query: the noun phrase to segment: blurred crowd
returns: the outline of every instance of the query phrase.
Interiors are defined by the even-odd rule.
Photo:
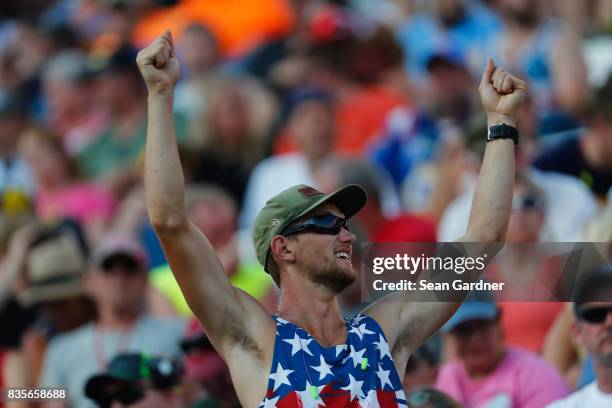
[[[476,88],[487,57],[530,84],[530,94],[519,115],[521,141],[517,149],[517,178],[507,242],[612,242],[612,0],[126,0],[25,0],[0,2],[0,387],[68,386],[69,401],[48,402],[44,406],[238,407],[227,369],[188,308],[147,219],[142,178],[147,94],[135,63],[136,53],[166,29],[171,29],[182,75],[174,94],[174,118],[187,185],[187,212],[217,251],[232,283],[259,299],[272,314],[276,309],[277,289],[255,257],[250,238],[254,218],[270,196],[300,182],[328,192],[348,183],[362,184],[370,199],[353,224],[361,242],[449,242],[464,235],[485,140],[486,122]],[[410,359],[404,383],[410,407],[543,407],[579,389],[560,406],[612,406],[612,295],[607,291],[608,303],[500,303],[488,299],[468,302],[442,330]],[[362,306],[357,284],[341,297],[346,314],[355,314]],[[598,271],[596,287],[612,289],[609,270]],[[521,258],[510,268],[521,270]]]

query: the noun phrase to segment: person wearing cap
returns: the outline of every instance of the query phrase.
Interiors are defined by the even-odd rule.
[[[179,396],[174,390],[180,383],[184,370],[181,363],[176,359],[166,356],[158,356],[152,357],[144,353],[121,353],[110,361],[106,370],[90,377],[85,385],[85,395],[96,402],[99,407],[170,408],[181,406]]]
[[[607,265],[586,274],[578,281],[574,293],[574,314],[576,319],[572,326],[572,335],[578,343],[585,347],[590,356],[596,380],[573,393],[566,398],[552,403],[549,408],[591,407],[600,408],[612,406],[612,269]]]
[[[17,366],[4,372],[6,383],[15,386],[33,386],[37,384],[41,371],[45,352],[49,342],[53,337],[70,331],[93,319],[94,307],[90,300],[85,297],[81,281],[85,266],[85,259],[74,236],[59,228],[45,227],[32,221],[15,231],[11,238],[9,249],[6,259],[0,261],[0,308],[4,317],[0,323],[4,333],[15,335],[14,355],[23,360],[21,368]],[[21,327],[15,325],[16,320],[22,323]],[[4,340],[2,344],[11,344]]]
[[[129,351],[143,352],[153,354],[176,354],[180,353],[179,344],[186,323],[183,319],[175,318],[162,319],[149,315],[145,309],[145,295],[147,288],[147,259],[144,251],[133,237],[117,232],[111,232],[103,237],[91,255],[89,269],[83,278],[84,291],[93,299],[96,309],[96,320],[70,332],[56,337],[50,343],[45,357],[42,376],[38,386],[58,386],[67,387],[69,391],[69,407],[92,407],[92,402],[87,399],[83,392],[85,382],[89,376],[106,368],[109,361],[116,354]],[[56,402],[49,402],[48,407],[58,406]]]
[[[22,335],[22,349],[28,361],[30,381],[33,386],[37,383],[42,370],[43,358],[49,342],[55,337],[73,330],[94,319],[95,310],[92,301],[86,297],[82,282],[83,275],[86,268],[85,257],[73,235],[30,225],[16,235],[16,240],[30,239],[31,248],[26,251],[23,265],[24,287],[17,295],[18,301],[25,307],[37,306],[42,313],[38,321]]]
[[[505,346],[500,321],[501,313],[490,292],[472,292],[468,298],[441,330],[446,335],[451,350],[454,350],[456,357],[442,365],[435,387],[448,394],[465,407],[489,406],[539,408],[569,393],[569,388],[559,373],[551,366],[537,355],[519,348]]]
[[[263,208],[270,197],[298,183],[312,185],[316,183],[314,171],[322,161],[333,156],[334,124],[333,115],[335,104],[331,94],[323,89],[309,87],[297,90],[291,96],[288,103],[289,111],[287,121],[286,131],[281,134],[280,140],[284,139],[285,132],[289,142],[296,147],[296,151],[285,154],[272,156],[261,161],[254,167],[249,179],[246,189],[240,217],[240,228],[249,230],[253,228],[258,213]],[[280,174],[284,175],[273,182],[269,181]]]
[[[149,119],[145,160],[145,180],[149,218],[191,309],[201,322],[212,344],[228,364],[237,394],[243,406],[315,406],[328,403],[336,406],[375,405],[387,407],[406,406],[401,380],[409,355],[452,315],[460,303],[379,302],[372,304],[354,319],[343,319],[336,296],[357,279],[351,263],[352,246],[356,239],[347,220],[363,207],[367,196],[359,186],[349,185],[327,195],[305,185],[293,186],[272,197],[255,219],[253,239],[258,259],[280,287],[280,302],[278,312],[272,318],[257,301],[230,284],[218,258],[208,240],[187,217],[184,202],[184,183],[172,120],[172,92],[180,73],[171,34],[166,32],[138,54],[137,61],[148,89]],[[526,92],[526,83],[498,68],[489,60],[479,87],[491,129],[471,218],[464,242],[503,242],[510,213],[514,170],[515,118]],[[277,174],[268,183],[279,182],[285,175]]]
[[[192,408],[216,407],[225,408],[232,408],[241,406],[232,385],[228,366],[214,348],[197,319],[192,318],[189,322],[186,334],[181,343],[181,348],[184,353],[185,374],[181,385],[182,389],[181,395],[185,406]]]

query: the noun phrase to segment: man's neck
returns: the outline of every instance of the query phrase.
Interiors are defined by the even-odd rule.
[[[598,389],[602,392],[608,394],[612,394],[612,365],[604,365],[594,362],[594,369],[596,374],[596,378]]]
[[[98,310],[97,326],[102,329],[109,330],[122,330],[127,329],[132,326],[137,319],[141,316],[141,312],[140,308],[124,309],[120,310],[109,308],[100,307]]]
[[[322,345],[327,346],[344,343],[346,339],[346,327],[335,294],[300,276],[283,283],[277,314],[306,330]]]

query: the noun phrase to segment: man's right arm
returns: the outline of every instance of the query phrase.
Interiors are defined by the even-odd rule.
[[[236,352],[236,345],[267,361],[274,339],[273,322],[259,303],[244,292],[231,285],[212,246],[204,235],[187,217],[184,201],[184,178],[180,162],[172,116],[173,88],[179,74],[178,62],[175,57],[170,33],[166,32],[138,54],[137,61],[148,89],[148,117],[147,140],[145,155],[145,184],[148,210],[150,221],[159,238],[171,268],[191,309],[202,323],[211,341],[226,360]]]

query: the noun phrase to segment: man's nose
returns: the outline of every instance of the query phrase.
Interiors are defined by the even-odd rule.
[[[341,242],[347,242],[352,244],[352,243],[356,241],[356,235],[344,228],[341,228],[341,230],[339,236]]]
[[[607,315],[606,313],[606,318],[604,322],[605,326],[609,328],[612,328],[612,310],[608,310]]]

